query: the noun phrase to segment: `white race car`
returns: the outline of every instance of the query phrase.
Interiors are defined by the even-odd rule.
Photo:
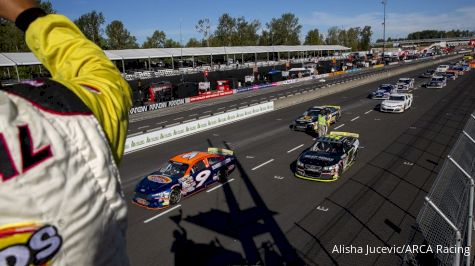
[[[380,106],[380,111],[382,112],[401,113],[410,108],[412,104],[413,100],[413,96],[412,94],[404,93],[394,93],[396,94],[391,94],[388,99],[383,101]]]
[[[443,76],[435,76],[426,84],[426,88],[442,88],[446,86],[447,84],[447,79]]]
[[[440,65],[436,68],[436,72],[447,72],[445,71],[449,70],[449,65]]]
[[[396,85],[398,90],[404,90],[406,91],[414,88],[414,78],[401,78],[397,81]]]

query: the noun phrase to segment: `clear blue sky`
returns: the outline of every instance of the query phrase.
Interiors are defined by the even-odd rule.
[[[95,10],[104,13],[106,24],[114,20],[121,20],[127,28],[141,43],[157,29],[162,30],[166,33],[167,37],[180,41],[180,20],[182,25],[182,38],[184,43],[191,37],[201,38],[194,28],[198,20],[206,17],[210,19],[212,28],[216,26],[218,17],[226,12],[230,13],[233,17],[244,16],[247,20],[258,19],[264,28],[266,23],[274,17],[280,17],[281,13],[290,12],[295,13],[303,27],[301,37],[303,39],[307,31],[314,28],[318,28],[325,33],[329,27],[336,26],[344,28],[369,25],[373,27],[373,40],[382,37],[383,6],[380,0],[341,0],[337,1],[309,0],[213,0],[184,1],[142,0],[129,1],[119,0],[52,0],[54,9],[72,19],[76,19],[82,14]],[[387,37],[404,37],[410,32],[425,29],[447,30],[452,29],[462,29],[475,30],[475,0],[388,0],[387,9]]]

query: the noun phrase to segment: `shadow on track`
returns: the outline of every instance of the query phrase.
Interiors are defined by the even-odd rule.
[[[175,265],[182,265],[189,264],[198,265],[295,265],[305,265],[304,261],[299,257],[296,251],[289,242],[274,218],[275,212],[269,210],[250,178],[238,159],[236,159],[236,168],[254,203],[254,207],[242,209],[228,182],[222,186],[229,211],[214,209],[193,216],[181,217],[181,213],[177,216],[170,217],[177,225],[179,229],[174,232],[175,241],[171,251],[175,253]],[[239,242],[244,253],[244,258],[235,252],[227,250],[222,246],[217,238],[209,244],[198,244],[189,239],[186,232],[180,224],[183,220],[234,239]],[[255,238],[264,234],[269,235],[271,240],[263,241],[260,246],[256,245]],[[230,149],[229,145],[224,141],[225,148]],[[209,146],[213,146],[210,140],[208,139]]]
[[[196,243],[192,240],[188,238],[187,231],[181,226],[182,216],[182,212],[181,209],[178,215],[170,217],[177,225],[178,229],[174,230],[173,233],[174,241],[171,248],[171,252],[173,252],[175,256],[175,265],[179,266],[194,265],[217,265],[236,264],[240,264],[244,261],[240,254],[223,248],[218,239],[213,240],[208,244]]]

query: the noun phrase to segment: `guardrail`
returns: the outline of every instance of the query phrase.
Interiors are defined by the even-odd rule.
[[[274,110],[274,101],[264,103],[255,105],[232,111],[225,112],[204,118],[198,119],[191,121],[167,126],[160,129],[142,134],[129,137],[126,140],[124,153],[126,154],[141,150],[190,135],[221,126],[268,112]]]
[[[465,127],[444,163],[427,197],[423,206],[416,219],[417,227],[411,240],[411,244],[423,245],[427,243],[426,247],[431,247],[431,252],[440,265],[470,265],[470,258],[473,224],[474,180],[475,168],[475,114],[472,113]],[[421,254],[406,253],[405,260],[407,264],[419,265]],[[444,252],[443,248],[449,248],[448,252]]]

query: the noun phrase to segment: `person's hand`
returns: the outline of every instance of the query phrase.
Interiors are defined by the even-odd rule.
[[[33,0],[0,0],[0,17],[4,18],[13,22],[15,22],[16,18],[24,11],[30,8],[37,7],[38,7],[37,1]]]

